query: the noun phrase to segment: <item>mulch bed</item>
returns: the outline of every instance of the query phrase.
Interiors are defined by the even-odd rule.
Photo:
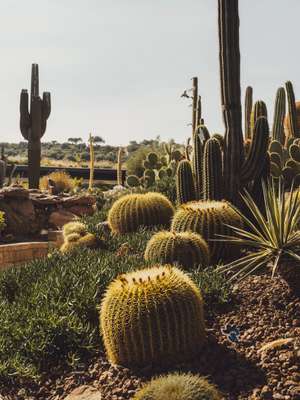
[[[224,394],[224,399],[233,400],[237,399],[244,400],[268,399],[281,400],[295,400],[300,399],[300,299],[293,296],[284,282],[278,278],[274,279],[263,276],[249,278],[235,287],[235,297],[232,305],[216,315],[210,315],[207,321],[208,339],[200,356],[188,364],[175,366],[174,370],[190,371],[207,376]],[[154,371],[146,370],[135,372],[125,368],[114,367],[109,364],[102,353],[98,357],[74,372],[55,380],[50,379],[38,388],[26,388],[19,390],[10,395],[3,392],[3,398],[8,400],[41,399],[61,400],[76,387],[87,384],[99,388],[105,400],[130,400],[142,383],[148,380],[154,375],[166,371]],[[227,324],[236,326],[240,331],[239,342],[233,342],[222,332]],[[267,350],[261,350],[263,346],[279,339],[292,339],[275,343]]]

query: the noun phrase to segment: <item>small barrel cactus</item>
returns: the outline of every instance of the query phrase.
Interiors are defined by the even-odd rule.
[[[102,302],[100,313],[100,328],[108,358],[112,363],[127,366],[133,366],[166,365],[187,360],[199,352],[205,339],[205,331],[203,313],[203,300],[199,289],[186,274],[175,267],[157,265],[150,268],[144,269],[119,276],[109,286]]]
[[[137,187],[141,185],[140,179],[135,175],[129,175],[126,180],[126,184],[130,187]]]
[[[211,261],[216,262],[222,259],[226,259],[236,255],[231,246],[215,239],[219,239],[218,235],[230,234],[231,230],[228,225],[236,226],[238,227],[242,226],[242,221],[239,215],[227,201],[196,201],[181,205],[175,214],[172,222],[171,229],[178,232],[192,231],[201,235],[208,243],[210,249]]]
[[[198,375],[173,373],[165,376],[158,377],[153,379],[148,383],[139,391],[136,394],[133,400],[206,400],[221,400],[222,398],[221,394],[214,385],[210,384],[206,379]]]
[[[187,269],[191,268],[198,265],[205,267],[209,266],[209,251],[208,246],[204,239],[198,234],[191,232],[174,232],[162,231],[155,234],[150,240],[147,245],[144,256],[146,261],[158,262],[162,264],[170,264],[177,263]]]
[[[82,222],[74,221],[76,222],[71,222],[63,226],[63,232],[64,242],[60,249],[61,253],[66,253],[70,252],[79,247],[96,248],[98,244],[98,240],[97,240],[96,236],[88,232],[86,227]]]
[[[139,227],[143,226],[148,227],[158,226],[160,225],[168,227],[170,224],[174,211],[172,204],[165,196],[159,193],[149,192],[145,194],[130,194],[122,197],[114,203],[108,214],[108,221],[112,232],[119,234],[137,231]]]

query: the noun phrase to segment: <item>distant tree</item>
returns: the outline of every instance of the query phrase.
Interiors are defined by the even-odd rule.
[[[78,138],[68,138],[68,142],[75,144],[79,144],[77,143],[82,142],[82,140],[79,136]]]
[[[93,140],[95,144],[105,143],[105,140],[100,136],[95,136],[94,135]]]

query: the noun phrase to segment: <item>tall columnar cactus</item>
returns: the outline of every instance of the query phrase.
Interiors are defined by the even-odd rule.
[[[221,91],[221,101],[225,126],[224,178],[225,178],[226,198],[231,201],[237,202],[238,195],[241,189],[239,172],[244,160],[243,138],[241,118],[242,119],[241,102],[240,73],[239,27],[238,0],[218,0],[219,53],[220,69]]]
[[[214,385],[210,384],[206,379],[200,376],[189,374],[172,373],[165,376],[158,377],[153,379],[148,383],[139,391],[138,391],[133,400],[208,400],[221,400],[223,397]]]
[[[223,176],[222,155],[221,148],[219,142],[217,138],[211,138],[205,143],[203,161],[203,173],[204,177],[203,182],[203,188],[204,200],[223,200]]]
[[[46,130],[47,120],[51,111],[51,98],[49,92],[43,92],[43,98],[41,99],[39,95],[39,81],[38,64],[32,64],[30,103],[30,110],[29,107],[29,103],[28,92],[24,88],[21,92],[20,101],[20,129],[24,139],[28,141],[28,168],[29,188],[39,188],[41,153],[41,139]]]
[[[244,130],[245,140],[250,140],[252,136],[251,129],[251,122],[250,124],[251,119],[251,115],[253,103],[253,88],[250,86],[249,85],[246,89],[245,100],[245,116],[244,114],[245,121],[245,125]]]
[[[276,95],[275,106],[273,123],[272,132],[272,140],[276,140],[283,144],[284,144],[285,140],[284,127],[284,120],[286,112],[286,102],[285,91],[283,87],[280,87],[277,91]]]
[[[197,128],[200,124],[201,126],[202,114],[202,106],[201,97],[202,96],[198,95],[197,112]]]
[[[194,177],[195,189],[195,196],[198,201],[201,198],[203,189],[203,175],[202,171],[203,163],[203,146],[200,137],[198,133],[196,133],[193,137],[193,149],[192,168]]]
[[[257,118],[263,117],[267,118],[267,108],[265,102],[261,100],[259,100],[255,102],[251,115],[251,139],[254,132],[256,121],[259,119]]]
[[[138,366],[142,367],[152,365],[172,364],[189,359],[201,350],[201,346],[205,338],[205,332],[203,314],[203,303],[201,294],[198,288],[185,273],[174,267],[157,265],[151,268],[141,270],[120,276],[110,284],[102,302],[100,313],[100,323],[104,344],[108,358],[112,363],[127,366]]]
[[[176,179],[177,179],[176,185],[177,193],[177,201],[179,204],[183,204],[189,201],[196,200],[195,194],[195,190],[193,174],[191,164],[188,160],[182,160],[178,166]]]
[[[294,91],[292,83],[288,80],[285,85],[288,103],[287,127],[286,138],[286,139],[293,138],[299,138],[300,136],[300,129],[298,125],[297,116],[296,104]]]
[[[162,264],[172,264],[177,263],[187,269],[191,269],[191,268],[199,265],[206,268],[209,264],[209,251],[208,246],[204,239],[198,234],[190,232],[176,232],[162,231],[157,233],[151,238],[147,244],[144,256],[146,261],[158,262]]]
[[[192,136],[196,134],[197,126],[197,117],[198,99],[198,79],[199,78],[195,77],[193,78],[192,79],[193,83],[192,92],[193,90],[192,98],[193,102],[192,103]]]
[[[169,226],[174,212],[172,204],[166,197],[159,193],[149,192],[145,194],[131,194],[123,196],[114,203],[108,214],[108,223],[113,233],[119,234],[137,231],[139,227],[145,226],[146,227],[151,227],[161,225],[167,227]]]
[[[241,181],[245,186],[249,181],[259,179],[262,173],[264,166],[268,149],[269,137],[269,128],[267,119],[264,117],[259,117],[256,121],[254,129],[253,136],[247,158],[243,164],[240,172],[241,174]]]
[[[227,226],[230,225],[240,227],[242,226],[241,218],[228,202],[222,201],[198,201],[181,205],[175,214],[172,223],[171,228],[173,231],[180,232],[191,231],[199,234],[208,242],[212,262],[217,262],[221,259],[228,258],[235,256],[231,246],[219,241],[215,241],[219,237],[216,235],[230,234],[231,229]]]

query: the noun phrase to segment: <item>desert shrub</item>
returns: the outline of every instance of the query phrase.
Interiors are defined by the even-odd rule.
[[[40,188],[43,190],[49,190],[50,185],[49,184],[49,178],[54,184],[55,188],[55,192],[58,193],[68,192],[72,191],[75,185],[73,180],[69,174],[63,171],[54,171],[48,175],[44,176],[40,179]]]

